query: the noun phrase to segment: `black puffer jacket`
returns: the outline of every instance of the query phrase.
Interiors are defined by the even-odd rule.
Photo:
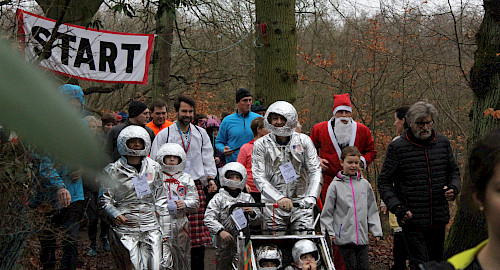
[[[405,223],[408,225],[420,227],[427,226],[439,226],[446,225],[449,221],[449,206],[444,194],[444,185],[453,189],[456,197],[460,190],[460,173],[449,142],[446,137],[433,131],[431,137],[426,140],[419,140],[412,134],[411,129],[407,129],[400,137],[389,145],[381,172],[378,179],[378,186],[382,199],[390,210],[400,219],[404,217],[406,211],[411,210],[413,217]]]

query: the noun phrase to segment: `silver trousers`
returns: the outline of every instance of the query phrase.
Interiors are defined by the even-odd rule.
[[[294,207],[290,213],[282,209],[276,208],[271,207],[273,206],[267,206],[263,209],[264,215],[264,230],[276,230],[275,235],[284,235],[287,228],[291,228],[292,234],[307,234],[307,231],[299,231],[306,229],[311,229],[313,225],[313,209],[302,209]],[[265,234],[272,234],[270,231],[266,231]]]
[[[114,258],[117,269],[133,269],[137,270],[154,269],[160,269],[160,264],[162,245],[161,233],[159,229],[146,232],[136,232],[122,233],[114,230],[110,230],[111,251]]]
[[[176,237],[172,238],[165,238],[163,241],[163,253],[161,261],[161,270],[191,270],[191,247],[189,234],[187,232],[189,231],[189,227],[185,226],[183,231],[179,232]]]

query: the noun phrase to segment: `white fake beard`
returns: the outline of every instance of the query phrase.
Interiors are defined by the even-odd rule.
[[[346,117],[339,117],[341,118],[336,118],[335,121],[334,133],[338,143],[340,145],[348,144],[350,141],[352,133],[352,130],[351,119]],[[343,120],[347,120],[348,122],[349,123],[345,124],[341,121]]]

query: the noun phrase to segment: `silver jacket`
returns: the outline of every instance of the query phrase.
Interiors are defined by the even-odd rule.
[[[230,233],[234,236],[238,235],[236,226],[229,213],[229,209],[233,204],[238,203],[253,203],[255,202],[253,198],[250,194],[242,192],[235,198],[230,195],[224,188],[221,188],[219,192],[215,195],[209,203],[206,210],[205,215],[204,221],[208,228],[212,234],[216,234],[222,230],[224,230]],[[256,215],[253,218],[249,216],[251,225],[252,224],[258,225],[261,218],[261,211],[257,208],[252,208]]]
[[[181,171],[180,173],[170,176],[163,174],[162,179],[164,180],[162,194],[157,202],[157,211],[160,217],[160,224],[163,236],[166,237],[171,237],[175,238],[176,232],[181,231],[183,227],[189,225],[186,215],[186,213],[194,213],[198,210],[200,202],[196,187],[190,175]],[[185,208],[181,210],[177,210],[177,215],[170,215],[167,207],[169,200],[177,200],[184,200]]]
[[[155,203],[160,194],[159,190],[161,190],[160,165],[148,157],[143,158],[140,172],[137,172],[135,168],[127,164],[125,157],[121,157],[118,161],[110,164],[105,168],[105,172],[111,177],[111,181],[108,182],[101,199],[104,203],[103,207],[106,213],[113,219],[120,215],[124,215],[128,222],[122,225],[113,227],[110,236],[111,248],[114,255],[117,269],[158,269],[160,264],[161,252],[161,235],[158,221],[155,212]],[[139,176],[145,177],[149,185],[151,193],[140,197],[137,196],[132,179]]]
[[[235,203],[253,203],[254,201],[253,197],[246,193],[242,192],[235,198],[230,195],[224,188],[221,188],[219,192],[212,199],[209,203],[206,211],[204,221],[211,233],[216,235],[215,247],[216,249],[216,269],[231,269],[231,263],[236,260],[236,242],[224,242],[218,233],[223,230],[227,231],[233,235],[234,239],[236,239],[238,232],[235,224],[228,209]],[[261,214],[259,209],[253,208],[255,215],[254,217],[249,216],[250,224],[258,225],[261,218]]]
[[[252,169],[255,186],[263,193],[263,202],[276,202],[282,198],[286,197],[298,202],[307,202],[304,206],[313,207],[321,190],[322,178],[320,163],[316,150],[311,140],[307,135],[300,133],[293,133],[287,145],[279,145],[276,141],[276,136],[270,133],[254,142],[252,157]],[[304,176],[304,170],[307,174],[307,179],[302,179],[302,177],[286,184],[279,167],[289,162],[291,162],[295,171],[298,176]],[[300,187],[301,180],[305,180],[306,187]]]
[[[199,207],[199,198],[195,184],[190,175],[183,172],[181,172],[170,176],[162,174],[163,184],[162,194],[157,201],[157,212],[160,217],[160,224],[163,237],[168,238],[175,238],[178,232],[182,231],[183,227],[189,225],[186,215],[186,213],[195,213]],[[184,200],[185,208],[177,211],[176,215],[170,215],[167,207],[169,200]]]
[[[197,190],[194,182],[190,175],[183,172],[186,165],[187,157],[182,147],[177,144],[171,143],[167,143],[160,147],[156,159],[161,166],[162,170],[161,176],[162,184],[161,195],[157,201],[157,212],[160,217],[160,224],[165,238],[174,237],[178,231],[182,229],[184,225],[188,225],[187,220],[186,213],[195,213],[198,209],[200,204]],[[168,205],[169,201],[174,201],[176,200],[183,200],[185,205],[184,209],[180,210],[174,215],[169,215]],[[166,165],[163,160],[166,155],[178,156],[181,161],[178,165]]]
[[[342,245],[349,244],[364,245],[369,245],[368,232],[369,229],[375,237],[383,235],[379,216],[377,206],[372,188],[370,184],[366,179],[355,176],[347,176],[339,172],[330,185],[328,189],[323,209],[321,215],[321,227],[323,232],[327,231],[330,236],[335,236],[335,245]]]
[[[196,187],[190,175],[181,171],[173,175],[162,174],[164,180],[162,192],[164,194],[157,200],[157,211],[159,215],[159,219],[163,240],[163,253],[161,263],[161,269],[170,269],[187,270],[191,269],[191,261],[190,257],[191,241],[189,233],[190,230],[189,223],[186,213],[194,213],[198,210],[200,202]],[[184,200],[185,208],[177,211],[175,215],[170,215],[167,207],[170,200]]]
[[[163,188],[161,190],[162,194],[157,201],[157,209],[163,240],[163,254],[161,262],[161,269],[170,269],[187,270],[191,269],[190,258],[190,249],[189,222],[185,213],[194,213],[198,210],[200,203],[196,187],[190,175],[183,172],[186,165],[186,154],[180,145],[172,143],[167,143],[160,147],[155,160],[161,165],[162,169]],[[184,209],[176,211],[176,214],[170,215],[168,208],[168,202],[177,200],[183,200],[185,205]],[[169,165],[165,164],[163,158],[168,155],[179,157],[181,162],[177,165]]]
[[[160,165],[148,157],[142,158],[142,164],[141,171],[137,172],[135,168],[127,164],[124,156],[117,161],[108,165],[104,170],[112,179],[104,190],[103,196],[104,206],[104,211],[113,219],[120,215],[124,215],[128,222],[126,225],[119,226],[116,230],[127,232],[142,232],[159,228],[158,221],[155,215],[155,202],[160,193],[158,191],[161,186],[160,169]],[[132,178],[140,176],[146,177],[151,193],[140,198],[137,197]]]

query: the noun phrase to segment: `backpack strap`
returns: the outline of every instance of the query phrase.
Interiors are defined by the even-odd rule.
[[[201,132],[202,131],[200,131],[198,126],[194,125],[197,130],[200,134],[202,141],[202,143],[200,147],[201,153],[202,155],[203,153],[203,147],[204,141],[203,136]]]
[[[167,139],[166,143],[168,143],[170,130],[171,129],[167,128]]]

